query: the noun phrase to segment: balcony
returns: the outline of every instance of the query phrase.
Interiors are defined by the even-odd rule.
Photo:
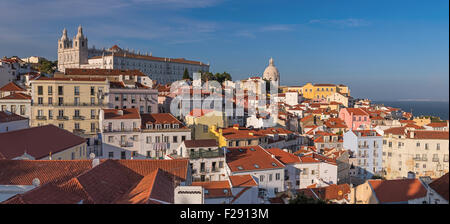
[[[208,158],[223,157],[224,155],[223,151],[220,149],[216,149],[218,150],[210,151],[206,151],[190,152],[189,154],[189,158],[192,159]]]
[[[140,132],[140,129],[138,128],[131,128],[115,129],[110,129],[106,128],[108,129],[103,129],[103,132],[106,133],[122,132]]]
[[[36,116],[36,120],[47,120],[47,117],[45,116]]]
[[[358,148],[361,149],[367,149],[370,147],[367,145],[358,145]]]
[[[86,118],[83,116],[73,116],[73,120],[83,120]]]
[[[68,120],[70,119],[66,116],[57,116],[57,120]]]
[[[83,129],[73,129],[73,133],[80,134],[84,134],[85,132],[85,130]]]
[[[123,147],[128,148],[129,147],[133,147],[134,146],[133,142],[126,141],[124,142],[120,142],[120,146]]]
[[[439,158],[434,158],[433,157],[432,162],[439,162]]]

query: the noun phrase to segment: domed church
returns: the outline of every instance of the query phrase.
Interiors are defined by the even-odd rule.
[[[280,81],[280,75],[278,69],[274,66],[274,62],[273,58],[270,58],[269,63],[269,65],[265,70],[263,74],[263,79],[269,80],[273,82],[274,84],[276,83],[279,87]]]

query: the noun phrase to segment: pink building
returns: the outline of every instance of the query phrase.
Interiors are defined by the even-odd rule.
[[[365,111],[360,108],[344,108],[340,110],[339,114],[339,118],[343,120],[350,130],[365,130],[370,129],[371,125],[371,122],[369,114]]]

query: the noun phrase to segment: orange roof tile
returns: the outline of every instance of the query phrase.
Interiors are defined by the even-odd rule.
[[[241,147],[229,148],[227,149],[226,158],[227,164],[231,171],[234,172],[255,171],[259,170],[274,169],[284,168],[284,165],[274,158],[264,149],[260,146],[249,146],[245,147]]]
[[[126,109],[103,109],[104,113],[104,119],[108,120],[111,119],[139,119],[141,118],[139,112],[137,108],[130,108]]]
[[[0,100],[31,100],[31,96],[23,93],[19,93],[15,92],[7,96],[0,98]]]
[[[252,176],[248,174],[244,175],[237,175],[229,176],[230,181],[233,187],[251,187],[258,186],[258,185]]]
[[[400,179],[398,180],[370,180],[367,182],[371,185],[376,197],[380,203],[405,202],[409,200],[425,197],[427,193],[426,189],[421,182],[417,179]]]
[[[429,186],[442,197],[448,201],[449,201],[449,173],[446,173],[446,174],[430,183]]]
[[[13,82],[10,82],[0,88],[0,91],[7,92],[14,92],[19,91],[17,92],[23,91],[27,91]]]
[[[284,151],[278,148],[269,148],[271,149],[267,149],[267,150],[270,154],[275,155],[276,158],[284,164],[290,164],[299,163],[300,161],[299,157],[291,153],[287,152]]]

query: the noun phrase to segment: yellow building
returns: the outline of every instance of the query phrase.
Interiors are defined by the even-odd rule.
[[[80,135],[92,135],[97,134],[99,127],[99,116],[100,109],[108,107],[108,98],[104,95],[109,92],[109,85],[106,78],[53,78],[41,77],[32,81],[32,104],[30,120],[31,126],[39,126],[51,124]]]
[[[199,110],[194,110],[189,114],[185,116],[185,121],[186,125],[191,129],[191,137],[196,140],[205,139],[211,139],[216,136],[208,130],[214,125],[217,127],[227,127],[228,125],[224,117],[222,112],[211,110],[205,110],[197,109]]]
[[[303,87],[301,86],[283,86],[279,88],[282,90],[282,93],[292,92],[296,92],[301,93],[301,91]]]
[[[251,146],[264,145],[268,143],[268,137],[259,133],[257,131],[243,127],[239,127],[239,125],[234,125],[233,127],[225,128],[217,128],[215,125],[210,128],[211,133],[213,133],[218,141],[220,147],[230,147]]]
[[[287,87],[282,90],[292,90],[299,89],[299,91],[303,96],[304,98],[309,99],[325,99],[335,93],[340,93],[345,96],[349,96],[350,92],[348,87],[344,85],[326,84],[317,84],[307,83],[307,84],[299,88],[300,87]]]
[[[431,123],[431,118],[429,117],[414,117],[413,121],[414,121],[416,125],[421,126],[423,126]]]

